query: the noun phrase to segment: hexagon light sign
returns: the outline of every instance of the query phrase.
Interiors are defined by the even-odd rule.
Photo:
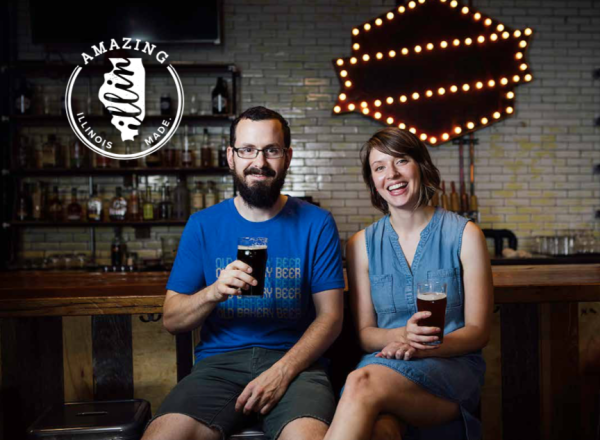
[[[387,125],[407,129],[432,145],[442,143],[510,117],[515,111],[515,87],[534,79],[525,56],[533,32],[530,28],[512,29],[500,22],[453,0],[414,0],[405,3],[352,29],[352,56],[333,59],[333,64],[341,85],[334,109],[334,114],[359,113]]]

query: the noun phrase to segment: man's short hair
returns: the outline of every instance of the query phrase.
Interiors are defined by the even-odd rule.
[[[291,143],[291,137],[289,125],[286,119],[283,118],[282,115],[277,112],[261,106],[256,106],[246,110],[233,121],[230,128],[230,145],[234,148],[236,139],[236,129],[240,120],[247,119],[254,121],[271,120],[276,120],[280,122],[282,129],[284,140],[284,144],[285,148],[289,148]]]

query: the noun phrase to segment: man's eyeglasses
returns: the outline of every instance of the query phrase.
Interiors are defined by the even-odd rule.
[[[236,153],[239,158],[246,159],[254,159],[258,157],[258,154],[262,152],[266,159],[275,159],[280,158],[284,156],[287,149],[276,147],[269,147],[262,149],[258,149],[254,147],[245,147],[239,148],[231,147]]]

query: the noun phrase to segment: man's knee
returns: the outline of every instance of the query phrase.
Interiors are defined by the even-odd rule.
[[[182,440],[220,440],[222,436],[219,430],[210,428],[198,421],[186,415],[180,414],[165,414],[152,421],[144,433],[142,440],[163,440],[167,438],[176,438]]]
[[[317,419],[309,417],[302,417],[291,422],[286,425],[279,436],[278,440],[320,440],[324,438],[328,428],[328,424]]]

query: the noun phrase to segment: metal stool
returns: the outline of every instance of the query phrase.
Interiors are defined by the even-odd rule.
[[[244,440],[267,440],[267,436],[265,434],[262,430],[262,424],[258,424],[250,428],[245,429],[237,433],[230,436],[228,440],[237,440],[235,439]]]

